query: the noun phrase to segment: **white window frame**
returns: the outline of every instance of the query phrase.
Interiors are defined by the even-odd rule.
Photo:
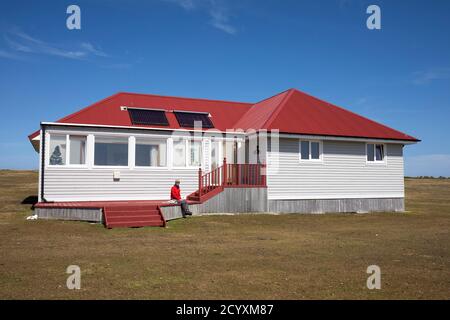
[[[150,136],[135,136],[134,145],[134,160],[133,167],[140,170],[157,170],[166,169],[166,171],[169,167],[169,139],[167,138],[162,138]],[[136,163],[136,147],[138,143],[138,140],[147,140],[149,141],[154,140],[165,141],[166,145],[166,162],[165,166],[138,166]],[[171,147],[173,148],[172,144]]]
[[[203,138],[201,137],[196,137],[190,136],[192,137],[179,137],[177,140],[173,140],[171,154],[172,152],[172,162],[171,164],[173,169],[190,169],[188,170],[203,168],[204,164],[204,155]],[[178,142],[182,139],[185,144],[185,166],[175,166],[173,162],[173,143]],[[200,166],[194,166],[190,165],[190,145],[192,140],[199,141],[201,145],[201,162]]]
[[[387,160],[387,145],[384,143],[371,142],[367,142],[365,145],[365,156],[366,164],[372,165],[375,164],[385,164],[387,163],[386,158]],[[376,160],[376,146],[378,145],[382,145],[383,147],[383,160]],[[373,161],[369,161],[368,159],[368,155],[367,148],[368,150],[368,145],[373,145],[374,150],[374,159]]]
[[[187,166],[188,162],[188,158],[187,141],[188,138],[184,137],[177,137],[176,139],[172,138],[171,148],[172,148],[170,152],[171,152],[172,157],[171,158],[171,164],[170,164],[172,169],[191,169],[191,168]],[[175,144],[180,142],[181,140],[185,145],[185,165],[183,166],[175,166],[174,161],[174,146]]]
[[[323,161],[323,142],[319,140],[312,140],[300,139],[299,142],[299,154],[298,152],[299,158],[299,162],[302,163],[322,163]],[[311,156],[311,143],[318,143],[319,145],[319,159],[312,159]],[[309,155],[308,159],[302,159],[302,155],[301,146],[302,142],[308,142],[309,144]]]
[[[47,143],[48,146],[46,152],[46,167],[53,168],[88,168],[88,135],[83,133],[48,132],[48,136]],[[52,137],[52,135],[65,136],[66,144],[65,160],[65,164],[61,165],[54,165],[50,164],[50,159],[51,155],[50,144]],[[70,164],[70,136],[82,136],[86,138],[85,151],[85,164]]]
[[[92,159],[92,167],[95,169],[130,169],[134,166],[130,165],[131,154],[130,150],[132,145],[134,146],[132,141],[134,138],[134,136],[126,135],[121,135],[99,134],[94,134],[93,139],[93,143],[92,152],[93,150]],[[96,165],[95,162],[95,145],[97,137],[106,137],[111,138],[109,137],[117,138],[121,139],[122,138],[127,138],[128,154],[127,165],[122,166],[112,165]]]
[[[191,169],[194,168],[198,169],[199,168],[203,168],[204,162],[204,155],[203,140],[202,138],[198,138],[192,137],[193,138],[186,139],[186,167]],[[190,148],[192,141],[200,142],[200,148],[201,152],[200,159],[200,165],[196,166],[191,165],[190,162]]]
[[[88,143],[88,138],[86,134],[67,134],[66,140],[67,146],[67,155],[68,159],[67,162],[67,166],[72,167],[76,167],[85,168],[87,167],[87,163]],[[71,164],[70,161],[70,136],[74,136],[85,137],[85,163],[83,164]]]
[[[67,167],[68,160],[67,159],[67,142],[68,138],[66,133],[54,132],[47,132],[46,135],[47,135],[46,146],[45,158],[46,167],[53,168],[63,168]],[[66,155],[66,160],[64,165],[56,165],[50,164],[51,150],[51,143],[52,135],[63,136],[65,136],[66,146],[66,152],[65,157]]]
[[[163,170],[171,170],[173,157],[172,152],[173,144],[173,138],[171,135],[155,134],[126,133],[112,132],[86,131],[47,130],[45,133],[45,158],[45,167],[54,170],[77,169],[86,170],[109,170],[113,169],[146,170],[154,171]],[[55,135],[64,136],[66,140],[66,148],[70,148],[70,142],[67,141],[68,137],[66,136],[86,136],[86,160],[84,165],[71,165],[67,164],[70,159],[63,165],[49,165],[50,153],[50,145],[51,135]],[[114,137],[128,139],[128,164],[125,166],[111,166],[95,165],[95,145],[96,137]],[[166,155],[166,166],[162,167],[150,166],[135,166],[135,155],[136,139],[150,139],[165,140],[167,144]],[[175,169],[187,169],[191,170],[198,167],[185,167],[178,167]],[[66,156],[70,156],[70,151],[66,152]]]
[[[223,151],[223,141],[225,140],[214,138],[216,139],[210,139],[209,161],[209,171],[213,170],[212,169],[212,154],[213,144],[216,143],[217,143],[218,148],[217,150],[217,154],[218,160],[217,167],[219,167],[223,165],[223,158],[224,160]]]

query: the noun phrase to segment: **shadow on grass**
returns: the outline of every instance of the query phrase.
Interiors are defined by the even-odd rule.
[[[21,204],[28,204],[33,205],[37,203],[38,201],[38,196],[36,195],[33,195],[29,196],[22,200]]]

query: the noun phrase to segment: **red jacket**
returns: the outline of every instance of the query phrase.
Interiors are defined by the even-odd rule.
[[[172,185],[171,192],[171,196],[170,194],[171,199],[180,200],[181,200],[180,189],[175,184],[173,187]]]

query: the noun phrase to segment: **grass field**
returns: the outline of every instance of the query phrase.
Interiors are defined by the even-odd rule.
[[[169,222],[168,228],[106,229],[102,225],[79,222],[49,221],[28,221],[24,218],[31,213],[29,204],[20,204],[24,199],[37,193],[37,173],[28,171],[0,171],[0,299],[165,299],[387,299],[450,299],[450,180],[406,180],[406,213],[299,215],[249,215],[197,217]],[[381,266],[382,290],[367,290],[366,285],[366,267],[373,264]],[[66,267],[75,264],[82,269],[81,290],[68,290],[66,286]]]

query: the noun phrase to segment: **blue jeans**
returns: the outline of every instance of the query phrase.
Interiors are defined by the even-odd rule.
[[[178,204],[180,204],[182,212],[183,217],[185,217],[186,213],[190,213],[190,211],[186,200],[177,200]]]

